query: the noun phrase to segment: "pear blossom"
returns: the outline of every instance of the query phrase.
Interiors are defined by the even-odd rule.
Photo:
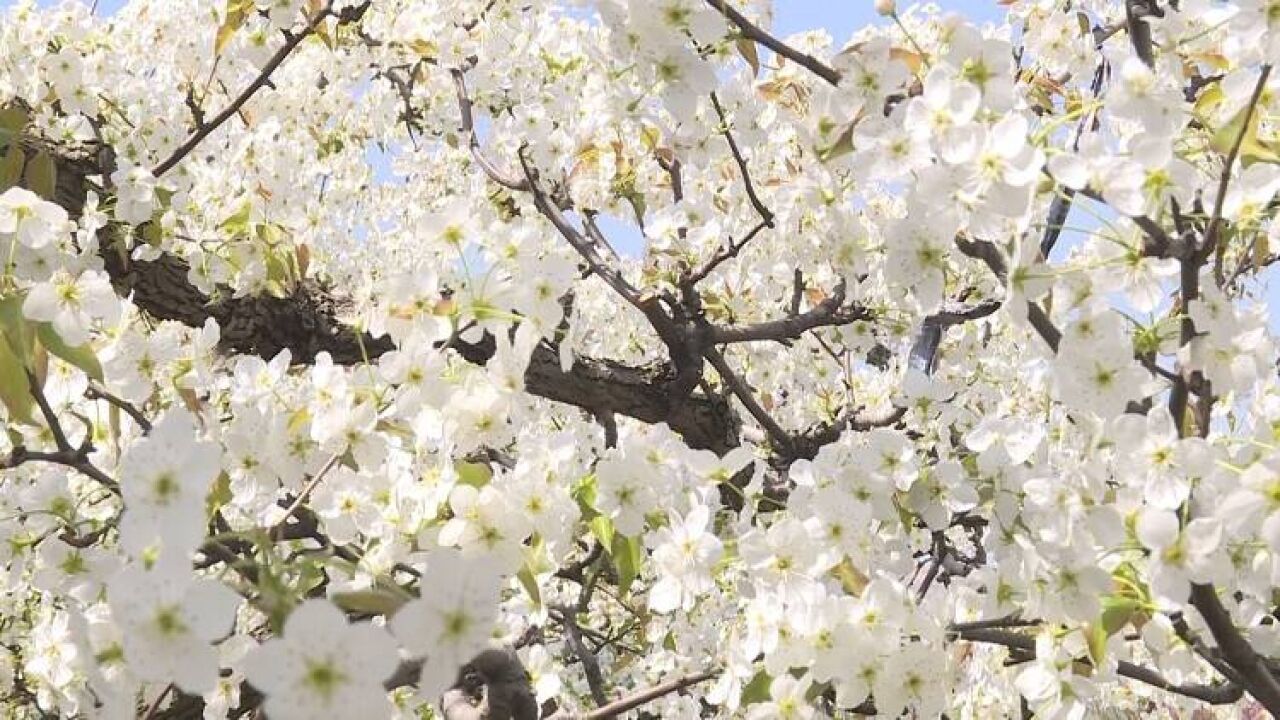
[[[349,718],[366,717],[368,713],[390,714],[392,710],[381,683],[396,669],[397,659],[394,642],[384,629],[365,623],[348,623],[336,607],[321,598],[303,602],[289,613],[281,637],[273,638],[249,652],[242,662],[245,679],[266,695],[265,711],[278,718],[309,718],[316,717]]]
[[[391,631],[404,648],[417,657],[427,656],[422,671],[420,690],[431,695],[438,695],[451,683],[456,672],[470,657],[484,648],[491,631],[492,616],[499,589],[499,577],[489,565],[466,558],[457,550],[439,549],[428,553],[424,560],[425,565],[438,576],[452,578],[452,583],[430,587],[419,599],[409,602],[398,610],[390,624]]]
[[[699,594],[710,590],[712,585],[710,570],[723,552],[722,542],[707,531],[711,512],[705,505],[697,504],[684,517],[674,516],[670,527],[662,529],[652,537],[655,544],[653,560],[662,573],[661,579],[651,589],[649,601],[650,608],[657,612],[669,612],[676,609],[690,610]]]
[[[48,280],[32,287],[23,303],[23,312],[29,319],[49,322],[65,343],[74,346],[82,345],[90,339],[92,327],[95,319],[107,324],[112,324],[119,320],[121,305],[105,274],[90,270],[73,277],[65,273],[58,273]]]
[[[44,199],[29,190],[19,187],[11,187],[0,194],[0,236],[13,236],[24,246],[34,249],[43,248],[55,242],[70,229],[67,211],[60,206]]]
[[[195,580],[173,563],[166,561],[153,570],[144,570],[135,565],[126,568],[111,579],[108,585],[108,595],[114,618],[123,628],[124,656],[132,671],[141,679],[153,682],[171,681],[186,693],[201,694],[214,690],[218,676],[218,656],[211,644],[229,633],[240,598],[227,587],[212,579]]]

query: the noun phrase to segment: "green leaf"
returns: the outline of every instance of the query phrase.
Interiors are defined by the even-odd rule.
[[[597,496],[597,478],[593,472],[582,477],[573,487],[571,495],[577,503],[584,519],[590,521],[599,515],[594,506]]]
[[[31,412],[34,401],[29,389],[27,371],[32,365],[34,346],[34,337],[29,323],[22,313],[23,293],[0,297],[0,401],[4,404],[13,420],[29,424],[34,423]]]
[[[236,212],[229,216],[219,225],[219,229],[230,235],[235,236],[243,235],[248,232],[252,210],[252,206],[246,199]]]
[[[17,293],[4,296],[0,296],[0,341],[4,342],[15,355],[21,359],[24,366],[30,366],[35,337],[29,322],[22,313],[22,306],[25,299],[25,293]]]
[[[603,547],[607,549],[611,549],[614,535],[614,530],[612,522],[609,518],[602,515],[598,515],[589,522],[589,527],[592,533],[600,542]]]
[[[13,142],[8,148],[5,154],[0,160],[0,193],[17,185],[22,176],[25,165],[25,155],[19,144]]]
[[[629,537],[615,532],[612,539],[611,550],[610,554],[619,575],[618,587],[621,594],[626,595],[630,587],[639,574],[645,556],[643,548],[638,538]]]
[[[0,149],[4,148],[22,133],[29,120],[26,110],[16,105],[0,108]]]
[[[65,343],[50,324],[42,322],[36,324],[37,335],[41,344],[52,354],[64,361],[78,368],[91,378],[100,382],[104,380],[103,369],[91,346],[87,343],[79,346],[70,346]]]
[[[11,105],[0,109],[0,129],[14,135],[20,134],[25,128],[29,121],[29,113],[23,108],[16,105]]]
[[[743,688],[740,701],[743,706],[765,702],[771,700],[770,687],[773,679],[766,671],[762,670],[755,674],[752,678]]]
[[[0,401],[7,409],[11,420],[28,424],[34,424],[32,414],[33,398],[29,390],[25,366],[21,359],[15,354],[7,343],[0,343]]]
[[[818,154],[819,161],[827,162],[848,154],[854,152],[853,134],[856,123],[849,123],[843,127],[830,146],[821,149]]]
[[[869,583],[869,578],[858,569],[846,555],[831,571],[834,576],[840,583],[843,590],[849,595],[859,598]]]
[[[153,218],[153,220],[146,222],[139,227],[141,238],[144,242],[153,247],[159,248],[162,244],[163,240],[163,230],[157,218]]]
[[[1268,141],[1264,142],[1258,136],[1262,113],[1255,108],[1251,113],[1251,106],[1246,106],[1232,118],[1229,122],[1214,133],[1210,142],[1211,148],[1224,155],[1228,155],[1237,142],[1240,142],[1239,155],[1243,166],[1247,167],[1257,162],[1264,162],[1280,164],[1280,144]],[[1249,120],[1246,127],[1246,115]]]
[[[407,602],[408,598],[404,595],[384,588],[372,588],[364,590],[335,593],[331,599],[337,606],[346,611],[360,613],[378,615],[392,615]]]
[[[238,30],[246,21],[255,7],[254,0],[228,0],[226,8],[226,14],[224,22],[218,29],[215,37],[214,50],[215,57],[221,55]]]
[[[230,476],[224,471],[219,474],[206,498],[206,516],[210,517],[219,509],[232,501],[233,497],[230,485]],[[118,413],[118,408],[114,403],[111,407]]]
[[[757,46],[754,41],[747,39],[739,39],[734,42],[739,53],[751,68],[753,77],[758,77],[761,65],[759,59]]]
[[[479,489],[487,485],[491,479],[493,474],[489,464],[464,461],[455,461],[454,466],[459,482]]]
[[[1103,609],[1099,626],[1108,637],[1117,633],[1125,627],[1141,607],[1141,602],[1135,598],[1112,594],[1102,598],[1102,605]]]
[[[26,163],[25,174],[25,181],[26,187],[48,201],[55,201],[57,172],[56,163],[50,154],[41,150]]]
[[[542,601],[539,587],[535,576],[528,563],[525,563],[517,574],[517,578],[531,599],[537,607],[541,607]]]
[[[1083,626],[1082,631],[1085,635],[1089,655],[1095,667],[1101,666],[1106,656],[1108,635],[1100,623]]]
[[[290,284],[287,267],[281,260],[279,254],[269,250],[266,255],[266,263],[267,277],[266,288],[269,294],[278,298],[287,298],[290,293],[289,288]]]

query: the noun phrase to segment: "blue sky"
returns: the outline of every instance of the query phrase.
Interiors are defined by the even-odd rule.
[[[862,24],[881,21],[873,11],[873,0],[775,0],[776,23],[774,28],[784,34],[824,24],[838,39],[846,36]],[[963,12],[978,20],[995,19],[1001,13],[994,0],[945,0],[937,4],[945,9]],[[104,14],[110,14],[125,4],[126,0],[98,0],[98,10]],[[56,5],[60,0],[38,0],[39,5]],[[13,4],[13,0],[0,0],[0,8]],[[80,0],[90,5],[92,0]]]
[[[826,27],[839,45],[856,30],[868,24],[882,24],[890,22],[875,13],[873,0],[775,0],[775,22],[772,31],[781,36],[816,27]],[[977,22],[997,21],[1004,15],[996,0],[936,0],[942,10],[960,13]],[[642,246],[642,239],[634,223],[619,222],[611,218],[603,218],[602,228],[620,250],[629,254],[638,254]],[[1263,278],[1267,288],[1266,297],[1272,307],[1280,307],[1280,283],[1272,282],[1273,272],[1263,272]],[[98,0],[97,11],[100,15],[110,15],[126,4],[127,0]],[[1097,221],[1084,217],[1082,212],[1073,212],[1068,221],[1069,225],[1077,227],[1094,225]],[[1081,234],[1067,232],[1064,236],[1056,256],[1074,242],[1079,242]],[[386,162],[374,154],[371,158],[379,174],[386,174]],[[39,5],[55,5],[60,2],[77,1],[90,4],[93,0],[38,0]],[[1273,331],[1280,330],[1280,313],[1272,313],[1271,326]],[[0,10],[10,5],[15,0],[0,0]],[[907,0],[899,0],[899,5],[904,8],[911,3]]]

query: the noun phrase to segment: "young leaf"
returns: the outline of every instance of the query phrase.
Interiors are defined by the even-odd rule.
[[[29,121],[29,116],[26,110],[19,106],[15,105],[11,105],[0,109],[0,129],[12,135],[17,135],[21,133]]]
[[[14,353],[7,343],[0,343],[0,401],[7,409],[11,420],[27,424],[33,424],[32,410],[33,398],[29,390],[25,366],[19,357]]]
[[[627,594],[631,585],[638,576],[644,559],[644,551],[638,538],[628,537],[619,533],[614,533],[611,546],[611,555],[619,576],[618,587],[620,594]]]
[[[528,563],[525,563],[517,574],[517,578],[536,606],[540,607],[542,603],[540,591],[536,578]]]
[[[56,164],[53,158],[48,152],[41,150],[34,155],[26,164],[25,173],[25,183],[28,189],[49,201],[55,201],[57,171]]]
[[[598,515],[589,522],[589,527],[592,533],[600,542],[604,548],[608,549],[612,548],[613,539],[615,534],[612,522],[608,517],[602,515]]]
[[[1082,631],[1085,635],[1088,653],[1095,667],[1101,666],[1106,656],[1108,635],[1104,629],[1102,623],[1084,625]]]
[[[34,342],[34,334],[29,323],[22,312],[22,305],[25,299],[25,293],[18,293],[0,297],[0,344],[5,344],[20,360],[24,366],[29,366]]]
[[[758,54],[758,49],[754,41],[746,39],[738,39],[735,44],[740,54],[752,69],[752,77],[758,77],[760,69],[760,62]]]
[[[12,143],[8,148],[3,157],[0,157],[0,193],[17,185],[22,176],[25,163],[25,154],[18,143]]]
[[[104,380],[103,369],[91,346],[87,343],[82,345],[73,347],[66,344],[53,328],[51,323],[36,323],[36,330],[39,341],[48,352],[83,371],[91,378],[100,382]]]
[[[1264,162],[1280,164],[1280,144],[1270,141],[1263,141],[1258,136],[1262,113],[1256,109],[1251,113],[1249,107],[1245,107],[1229,122],[1214,133],[1210,142],[1212,149],[1227,156],[1238,140],[1240,144],[1239,155],[1243,166],[1247,167],[1257,162]],[[1245,120],[1249,116],[1247,127]]]
[[[214,56],[220,56],[239,29],[246,21],[255,7],[254,0],[228,0],[224,22],[218,29],[215,37]]]
[[[463,461],[458,461],[453,464],[460,483],[480,489],[489,483],[493,474],[491,469],[487,464]]]
[[[0,149],[5,148],[19,136],[28,122],[27,112],[17,105],[0,108]]]
[[[376,615],[389,615],[393,614],[408,601],[407,597],[389,590],[375,587],[364,590],[335,593],[331,599],[339,607],[348,612],[352,612]]]

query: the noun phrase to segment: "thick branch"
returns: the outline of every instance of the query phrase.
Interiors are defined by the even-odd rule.
[[[223,351],[271,358],[287,348],[295,363],[311,363],[320,352],[328,352],[335,363],[348,365],[376,359],[395,347],[389,337],[374,337],[339,319],[348,304],[327,285],[311,280],[303,281],[286,297],[260,296],[236,297],[230,288],[220,287],[213,298],[205,295],[188,280],[189,263],[168,253],[153,262],[132,262],[105,242],[101,255],[116,291],[155,318],[176,321],[191,327],[201,327],[209,318],[217,321],[221,330],[220,346]],[[691,395],[674,402],[665,389],[670,374],[657,367],[632,367],[606,360],[578,357],[568,372],[562,371],[557,351],[544,344],[535,349],[525,376],[525,390],[532,395],[581,407],[592,412],[604,412],[631,417],[649,423],[665,422],[691,446],[723,453],[738,445],[740,424],[726,399]],[[57,202],[73,217],[79,217],[85,204],[87,176],[99,173],[93,158],[77,156],[29,137],[23,142],[49,148],[58,161]],[[455,342],[452,347],[467,361],[483,365],[494,355],[494,344],[491,338],[477,343]],[[74,458],[58,456],[58,461],[74,462]],[[28,459],[52,459],[27,454]]]
[[[1274,716],[1280,717],[1280,685],[1253,648],[1240,632],[1217,596],[1217,592],[1213,585],[1192,584],[1191,603],[1200,613],[1222,653],[1224,660],[1237,671],[1246,685],[1246,689]]]
[[[870,309],[857,304],[845,305],[846,289],[843,281],[835,287],[833,294],[806,312],[778,319],[742,326],[716,326],[711,329],[709,341],[720,344],[768,340],[779,341],[797,339],[807,331],[820,327],[843,325],[874,317]]]

